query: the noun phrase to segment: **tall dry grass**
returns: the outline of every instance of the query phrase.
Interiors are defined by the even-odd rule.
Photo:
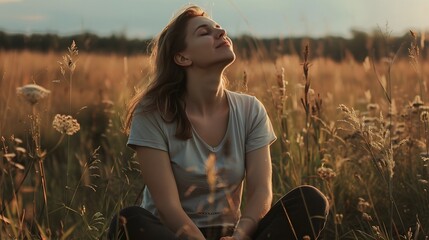
[[[292,188],[301,184],[311,184],[320,188],[329,198],[331,206],[330,215],[323,235],[325,239],[424,239],[429,233],[428,169],[429,109],[424,103],[428,100],[426,83],[429,63],[420,59],[411,40],[402,50],[410,49],[410,59],[398,59],[388,56],[382,61],[374,62],[369,58],[363,63],[348,59],[340,63],[325,59],[312,59],[311,47],[298,56],[280,56],[273,60],[260,54],[251,59],[237,60],[227,71],[229,88],[255,95],[265,104],[279,139],[272,147],[275,200]],[[111,217],[124,206],[138,203],[143,184],[131,151],[125,147],[126,136],[120,131],[124,107],[137,88],[143,88],[149,79],[149,59],[145,56],[92,55],[80,51],[76,56],[65,49],[64,54],[26,52],[0,52],[0,113],[1,156],[0,195],[0,238],[98,239],[104,237]],[[16,88],[35,83],[49,90],[51,94],[34,105],[29,104],[16,93]],[[52,124],[58,113],[77,121],[81,129],[70,136],[53,128]],[[38,128],[39,152],[35,151],[34,129]]]

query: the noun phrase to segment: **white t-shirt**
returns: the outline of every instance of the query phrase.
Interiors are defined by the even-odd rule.
[[[245,154],[249,152],[270,144],[276,140],[272,125],[264,107],[256,97],[225,90],[229,106],[229,116],[226,134],[218,146],[210,146],[199,137],[196,131],[192,127],[192,138],[185,140],[175,138],[176,128],[176,123],[165,123],[158,112],[144,113],[141,105],[136,108],[132,121],[127,145],[134,149],[138,145],[157,149],[168,152],[182,207],[186,213],[195,223],[198,227],[221,226],[234,226],[240,216],[240,209],[243,181],[245,174]],[[215,155],[216,187],[212,193],[207,178],[206,163],[210,153]],[[156,216],[159,216],[148,189],[145,187],[141,206],[151,212]],[[209,201],[209,196],[214,197],[214,202]]]

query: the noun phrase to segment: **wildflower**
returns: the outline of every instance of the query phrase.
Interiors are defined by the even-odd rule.
[[[38,101],[46,97],[50,92],[50,91],[36,84],[29,84],[22,87],[18,87],[17,90],[17,94],[22,96],[28,102],[32,105],[36,104]]]
[[[55,129],[61,133],[62,134],[72,135],[80,130],[80,125],[77,121],[77,120],[68,115],[63,115],[57,114],[54,118],[52,125],[54,129]]]
[[[318,168],[317,172],[320,178],[324,180],[329,181],[336,177],[336,174],[334,170],[326,167],[322,164],[323,165],[319,168]]]

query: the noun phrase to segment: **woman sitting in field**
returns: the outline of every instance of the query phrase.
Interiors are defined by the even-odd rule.
[[[164,29],[154,43],[155,75],[149,87],[131,102],[127,122],[129,133],[128,146],[134,149],[142,171],[143,181],[146,185],[141,206],[128,207],[122,210],[113,218],[109,232],[109,239],[203,239],[226,240],[261,239],[302,239],[305,235],[315,240],[323,228],[327,217],[327,200],[319,190],[310,186],[302,186],[292,190],[271,207],[272,195],[270,146],[276,139],[270,120],[263,105],[255,97],[230,91],[224,88],[224,71],[235,59],[232,42],[224,30],[197,6],[190,6],[175,17]],[[240,211],[244,179],[246,190],[246,205]]]

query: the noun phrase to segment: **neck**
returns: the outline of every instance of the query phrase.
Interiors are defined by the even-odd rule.
[[[224,88],[222,82],[222,76],[223,72],[191,71],[187,71],[187,80],[186,105],[187,111],[193,112],[193,113],[205,115],[215,112],[219,107],[223,107],[226,102],[226,97],[224,92]]]

